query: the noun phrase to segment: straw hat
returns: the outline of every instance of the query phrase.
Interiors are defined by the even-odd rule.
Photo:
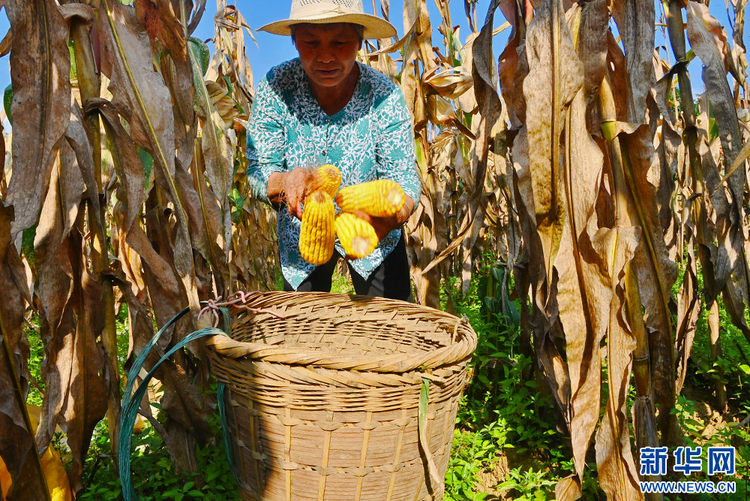
[[[364,39],[378,39],[387,38],[397,35],[396,29],[388,22],[376,16],[364,13],[362,0],[292,0],[291,12],[289,18],[264,25],[260,30],[279,35],[291,35],[290,26],[294,24],[308,23],[317,24],[340,23],[351,23],[365,26]]]

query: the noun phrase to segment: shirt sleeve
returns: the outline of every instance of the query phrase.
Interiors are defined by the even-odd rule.
[[[419,204],[421,192],[421,182],[416,167],[416,156],[414,146],[414,138],[411,117],[402,93],[399,88],[395,88],[379,106],[376,115],[382,131],[376,146],[377,175],[381,179],[389,179],[399,183],[405,193],[414,201],[415,207]]]
[[[273,172],[281,172],[285,170],[283,165],[284,137],[283,119],[284,107],[282,100],[273,90],[266,77],[260,83],[252,106],[248,123],[246,156],[248,161],[247,175],[251,193],[256,198],[270,204],[267,193],[267,187],[268,179]]]

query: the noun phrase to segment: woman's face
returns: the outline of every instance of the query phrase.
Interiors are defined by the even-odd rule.
[[[359,36],[353,25],[346,23],[336,23],[334,24],[303,24],[296,27],[295,40],[295,45],[299,53],[300,60],[307,75],[313,85],[327,88],[336,87],[344,83],[354,67],[356,62],[356,55],[361,46]]]

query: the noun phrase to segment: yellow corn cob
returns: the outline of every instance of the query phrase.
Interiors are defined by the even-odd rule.
[[[364,257],[373,251],[378,243],[378,238],[374,229],[371,224],[350,213],[343,212],[336,216],[335,223],[335,230],[348,258],[358,259]]]
[[[315,179],[312,191],[320,189],[326,191],[333,199],[338,191],[341,181],[341,174],[339,170],[336,166],[329,164],[319,167],[314,173]]]
[[[332,256],[334,249],[334,208],[331,196],[323,190],[317,190],[305,199],[299,243],[300,254],[305,261],[317,265],[326,263]]]
[[[72,501],[73,497],[69,481],[59,453],[51,445],[40,458],[42,469],[46,477],[47,487],[51,501]],[[10,474],[4,461],[0,457],[0,500],[6,499],[7,494],[12,484]],[[27,408],[33,431],[36,431],[41,410],[40,408],[31,404],[27,404]]]
[[[399,184],[390,180],[377,180],[342,188],[335,199],[340,208],[347,212],[353,212],[357,210],[361,210],[375,217],[383,217],[390,216],[400,211],[405,202],[405,195]]]

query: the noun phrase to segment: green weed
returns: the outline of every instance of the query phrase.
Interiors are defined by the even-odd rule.
[[[44,347],[43,342],[36,326],[36,320],[32,317],[31,323],[26,327],[25,331],[30,347],[30,356],[28,366],[33,382],[30,386],[27,399],[27,403],[41,407],[43,401],[44,381],[41,374],[41,367],[44,356]]]
[[[518,494],[512,498],[517,501],[546,501],[550,493],[554,492],[554,487],[557,483],[557,479],[549,479],[549,473],[542,470],[536,470],[532,467],[525,470],[521,468],[515,468],[509,471],[509,478],[498,486],[499,492],[514,491]]]
[[[493,264],[475,275],[466,298],[454,297],[450,298],[460,314],[467,318],[478,335],[478,345],[472,360],[473,377],[468,387],[458,415],[456,435],[446,480],[446,500],[483,500],[488,494],[476,491],[481,472],[493,468],[500,454],[513,448],[512,457],[530,458],[546,465],[545,471],[526,464],[512,468],[510,477],[497,488],[530,499],[546,499],[561,476],[567,475],[571,467],[563,461],[567,456],[565,443],[555,430],[551,400],[540,391],[533,375],[531,358],[521,353],[520,304],[510,299],[513,281],[503,266]],[[458,284],[449,282],[445,287],[446,291],[459,290]]]
[[[161,436],[149,425],[139,434],[133,436],[133,447],[131,457],[131,469],[133,486],[141,501],[178,501],[198,499],[230,501],[239,500],[237,486],[224,453],[218,417],[215,417],[210,423],[216,439],[215,444],[195,449],[200,471],[193,478],[186,478],[176,473]],[[115,476],[110,451],[109,437],[105,420],[97,425],[83,472],[84,490],[80,492],[77,499],[81,501],[91,500],[116,499],[120,496],[122,489],[120,480]]]

